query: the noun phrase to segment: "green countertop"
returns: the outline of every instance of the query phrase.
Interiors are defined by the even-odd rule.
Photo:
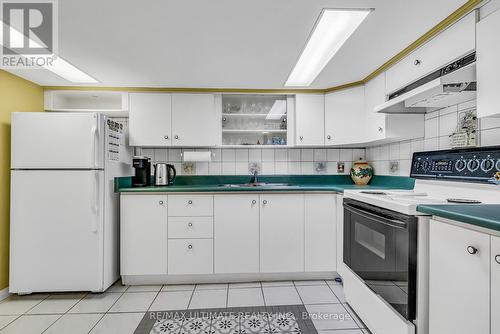
[[[285,183],[290,185],[284,186],[235,187],[225,187],[220,185],[229,184],[241,184],[250,182],[251,176],[178,176],[172,185],[166,186],[132,187],[132,181],[131,177],[125,177],[115,178],[115,192],[132,192],[136,193],[149,192],[253,192],[273,191],[276,192],[300,192],[307,191],[342,192],[347,189],[413,189],[414,185],[414,180],[408,177],[388,176],[374,176],[369,185],[365,186],[358,186],[354,184],[348,175],[303,175],[267,176],[263,175],[258,178],[258,182],[275,183]]]
[[[500,231],[500,205],[492,204],[481,204],[459,205],[448,205],[420,205],[416,208],[420,212],[461,222],[466,223],[493,230]]]

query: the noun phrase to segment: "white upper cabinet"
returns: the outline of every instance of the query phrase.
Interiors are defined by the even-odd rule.
[[[212,94],[176,94],[172,96],[172,133],[173,137],[172,146],[215,146],[217,135],[217,122],[215,103],[215,96]]]
[[[391,93],[453,61],[474,51],[475,47],[475,34],[476,12],[472,12],[453,25],[401,60],[395,65],[387,70],[386,93]]]
[[[498,68],[498,61],[500,58],[500,42],[498,34],[500,30],[500,9],[481,20],[477,25],[477,117],[500,116],[500,111],[498,107],[500,104],[499,85],[498,80],[500,76],[500,72]]]
[[[172,99],[170,94],[158,93],[130,93],[130,100],[129,123],[129,129],[130,137],[129,142],[131,146],[167,146],[171,144],[171,124],[172,114],[171,103]]]
[[[425,116],[422,114],[388,114],[378,113],[374,111],[375,107],[385,102],[386,97],[385,92],[385,78],[386,74],[383,73],[374,78],[365,85],[365,116],[363,120],[365,127],[365,135],[366,143],[396,141],[416,138],[420,138],[424,136],[424,126]]]
[[[218,129],[214,94],[183,94],[149,93],[130,93],[130,114],[129,119],[130,145],[135,146],[155,147],[168,146],[200,146],[204,147],[216,145]]]
[[[429,310],[429,334],[453,333],[458,334],[490,334],[490,236],[485,234],[449,224],[431,220],[430,227]]]
[[[386,114],[378,113],[374,111],[375,106],[379,105],[385,102],[385,72],[369,81],[365,86],[365,114],[366,130],[365,134],[367,141],[374,141],[384,139],[386,134]]]
[[[364,95],[364,86],[354,87],[355,88],[346,89],[331,93],[325,95],[325,145],[332,145],[353,144],[360,143],[365,141],[364,128],[364,112],[365,108]]]
[[[325,94],[297,94],[295,98],[295,114],[296,134],[296,138],[295,142],[297,146],[307,146],[324,145],[325,102]]]

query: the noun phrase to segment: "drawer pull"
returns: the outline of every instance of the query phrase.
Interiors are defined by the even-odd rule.
[[[164,139],[168,140],[170,138],[168,137],[170,136],[166,135],[165,134]]]
[[[472,246],[468,246],[467,249],[468,253],[472,255],[476,254],[478,251],[478,249]]]
[[[499,264],[500,264],[500,255],[496,255],[495,257],[495,261]]]
[[[251,204],[252,202],[252,205],[255,205],[257,201],[256,200],[252,200]]]
[[[193,204],[193,202],[194,201],[190,200],[188,202],[189,205]]]
[[[193,247],[192,243],[191,245],[190,243],[187,248],[191,250]]]
[[[163,205],[164,203],[164,202],[160,200],[159,203],[159,205]]]
[[[266,205],[268,203],[267,200],[263,200],[263,205]]]
[[[417,59],[415,59],[414,64],[416,66],[420,65],[421,64],[421,60]]]
[[[192,221],[191,223],[190,221],[188,224],[188,227],[192,227],[193,225]]]

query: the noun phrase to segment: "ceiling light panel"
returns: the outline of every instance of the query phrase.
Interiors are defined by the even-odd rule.
[[[300,57],[287,80],[284,86],[293,87],[301,87],[310,86],[315,79],[346,41],[365,19],[373,9],[324,9]]]

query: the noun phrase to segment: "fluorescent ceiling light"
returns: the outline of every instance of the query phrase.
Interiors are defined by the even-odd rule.
[[[284,100],[276,100],[268,113],[266,117],[266,120],[277,120],[279,119],[286,114],[286,101]]]
[[[43,68],[50,71],[66,80],[70,81],[74,83],[98,83],[98,81],[92,77],[71,64],[61,57],[57,56],[57,57],[52,63],[52,65],[46,65],[37,68]],[[24,35],[20,32],[15,29],[9,27],[5,25],[3,21],[0,20],[0,45],[3,46],[3,29],[9,29],[10,37],[11,40],[14,45],[23,45],[24,41]],[[29,42],[31,47],[43,47],[36,41],[30,39]],[[22,67],[19,69],[23,69]]]
[[[285,85],[297,87],[309,86],[351,35],[359,26],[372,10],[368,9],[324,9],[300,57],[290,75]]]

